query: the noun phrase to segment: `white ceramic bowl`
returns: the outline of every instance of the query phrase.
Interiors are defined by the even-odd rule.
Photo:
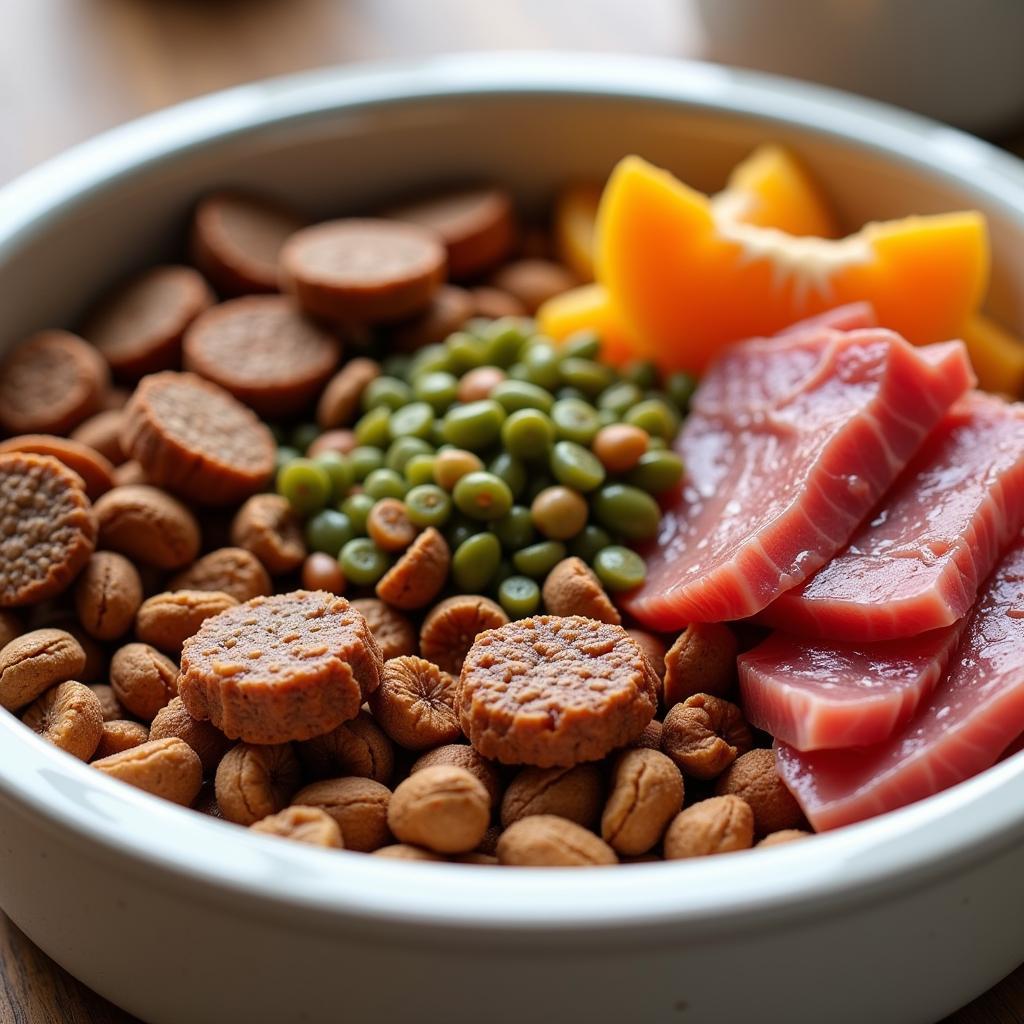
[[[900,812],[805,843],[695,862],[569,871],[512,871],[394,862],[285,844],[176,808],[108,779],[48,747],[9,716],[0,713],[0,904],[32,939],[86,984],[147,1021],[173,1024],[351,1021],[638,1021],[923,1022],[936,1020],[996,982],[1024,957],[1024,758],[1017,756],[964,785]],[[190,203],[208,187],[231,182],[274,189],[324,213],[350,210],[408,186],[476,176],[506,180],[531,203],[565,178],[604,173],[623,153],[639,152],[709,189],[720,186],[728,168],[762,139],[786,141],[827,182],[848,220],[974,206],[989,214],[995,245],[994,307],[1009,325],[1024,327],[1024,174],[1015,160],[959,133],[877,105],[786,81],[703,66],[607,57],[485,55],[345,72],[331,71],[236,89],[167,111],[110,133],[36,170],[0,192],[0,338],[7,345],[32,328],[71,321],[91,294],[130,268],[177,251]]]

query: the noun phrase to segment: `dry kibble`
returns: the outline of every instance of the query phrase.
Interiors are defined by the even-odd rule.
[[[656,720],[652,720],[645,728],[633,746],[655,750],[661,750],[662,737],[663,731],[663,724]]]
[[[560,264],[543,259],[528,258],[508,263],[493,275],[490,282],[496,288],[510,294],[520,301],[532,316],[549,299],[574,287],[579,281],[569,270]]]
[[[0,609],[0,650],[24,632],[24,626],[19,617],[10,611]]]
[[[108,722],[125,719],[126,711],[118,700],[112,687],[108,684],[91,684],[90,688],[100,701],[104,721]]]
[[[418,531],[409,519],[406,513],[404,502],[396,498],[385,498],[375,503],[367,518],[367,532],[378,548],[390,552],[403,551],[410,546],[416,537]]]
[[[810,837],[813,833],[800,829],[784,829],[769,834],[759,841],[756,845],[757,848],[777,846]]]
[[[503,832],[502,828],[496,824],[488,827],[475,852],[496,857],[497,853],[497,844]]]
[[[94,638],[105,641],[117,640],[128,631],[143,600],[143,585],[138,572],[133,563],[124,556],[112,551],[98,551],[91,556],[75,586],[75,606],[81,625]]]
[[[380,685],[368,700],[376,722],[393,741],[410,750],[421,750],[454,741],[462,736],[456,707],[457,681],[432,663],[416,656],[404,656],[385,662]]]
[[[292,806],[249,825],[251,831],[328,848],[340,849],[344,848],[343,836],[339,825],[329,814],[315,807]]]
[[[403,655],[415,655],[418,651],[418,646],[415,628],[409,618],[380,600],[373,598],[364,598],[353,601],[352,605],[365,619],[381,650],[384,661]]]
[[[349,361],[327,384],[317,406],[317,420],[319,427],[323,430],[345,426],[354,422],[359,411],[362,394],[365,389],[381,372],[377,363],[371,359],[359,357]]]
[[[664,679],[666,669],[665,662],[667,646],[661,638],[644,630],[630,628],[626,630],[647,657],[659,679]]]
[[[661,741],[662,749],[686,775],[703,780],[715,779],[732,764],[739,755],[750,750],[753,744],[753,737],[740,708],[731,702],[701,692],[686,698],[683,702],[672,707],[664,720]]]
[[[518,820],[533,815],[552,815],[565,818],[587,828],[594,828],[600,816],[604,798],[604,786],[600,770],[595,763],[585,763],[569,768],[544,768],[528,767],[521,769],[506,790],[501,806],[501,825],[506,828]]]
[[[490,798],[492,807],[496,807],[501,797],[501,781],[498,771],[492,763],[480,755],[467,743],[451,743],[440,746],[421,755],[412,765],[409,771],[410,775],[425,768],[441,765],[446,765],[464,768],[476,777],[484,786]]]
[[[30,704],[22,716],[23,723],[53,745],[79,759],[86,762],[94,755],[103,733],[104,724],[99,700],[88,687],[78,682],[68,681],[52,687]]]
[[[109,409],[97,413],[79,425],[70,435],[71,439],[89,447],[103,456],[115,467],[121,465],[127,460],[120,443],[120,436],[124,422],[123,412],[119,409]]]
[[[753,811],[756,834],[762,836],[778,831],[801,827],[806,822],[798,804],[779,776],[776,770],[774,752],[768,749],[755,749],[741,755],[719,779],[716,785],[716,794],[721,795],[735,795],[747,802]]]
[[[155,487],[144,485],[115,486],[96,502],[95,511],[99,525],[99,542],[101,547],[118,552],[141,564],[165,570],[179,569],[193,561],[198,555],[201,541],[198,523],[191,511],[181,502]]]
[[[178,590],[155,595],[143,602],[136,615],[135,630],[139,640],[171,654],[180,654],[183,643],[197,632],[204,621],[230,608],[237,606],[239,602],[229,594],[217,591]]]
[[[753,842],[754,816],[750,806],[740,797],[729,795],[710,798],[697,803],[676,815],[665,834],[664,851],[666,859],[673,860],[731,852],[750,848]]]
[[[497,855],[499,863],[504,865],[542,867],[576,867],[617,864],[617,857],[613,849],[595,834],[569,820],[551,815],[536,815],[519,820],[503,832],[497,843]]]
[[[85,666],[86,656],[81,644],[67,631],[47,628],[23,634],[0,649],[0,706],[10,711],[16,711],[30,703],[55,684],[79,677]]]
[[[398,786],[392,797],[388,813],[388,823],[395,836],[402,842],[426,847],[439,853],[466,853],[476,849],[490,823],[491,800],[483,784],[466,769],[445,765],[436,765],[421,770],[410,776]]]
[[[109,655],[106,647],[87,633],[76,620],[69,620],[61,626],[76,639],[82,647],[86,658],[85,666],[76,678],[80,681],[89,685],[96,683],[107,678],[108,674]]]
[[[289,804],[301,781],[301,769],[291,744],[259,745],[239,743],[223,756],[216,771],[215,788],[217,803],[224,818],[237,824],[249,825],[281,810]],[[173,738],[155,742],[181,744],[193,754],[201,778],[203,769],[198,755],[181,739]]]
[[[496,866],[500,863],[495,855],[487,854],[475,851],[469,853],[456,856],[452,858],[452,862],[466,865],[485,866]]]
[[[727,625],[718,623],[692,623],[678,637],[666,654],[663,687],[663,702],[666,709],[699,692],[718,696],[725,695],[732,689],[736,675],[737,642],[733,632]]]
[[[543,585],[542,596],[545,608],[552,615],[577,615],[616,625],[621,624],[621,616],[609,598],[597,577],[582,559],[574,556],[560,561],[548,575]]]
[[[141,464],[133,460],[127,460],[115,468],[113,476],[115,487],[142,485],[147,485],[149,481]]]
[[[141,643],[130,643],[116,651],[111,661],[110,672],[111,685],[118,700],[130,713],[150,723],[156,715],[177,693],[178,666],[170,659],[149,645]]]
[[[192,809],[202,814],[222,820],[223,816],[217,803],[214,782],[204,782],[199,795],[192,805]]]
[[[391,606],[405,610],[419,609],[430,603],[443,588],[447,580],[451,558],[448,544],[437,529],[430,527],[420,533],[404,553],[380,580],[376,587],[377,596]]]
[[[199,559],[186,569],[174,576],[168,583],[166,590],[218,591],[228,594],[240,603],[258,596],[267,596],[273,593],[273,585],[265,568],[253,553],[241,547],[224,547],[213,551]]]
[[[648,749],[635,749],[623,753],[616,762],[610,795],[601,820],[601,836],[620,854],[637,855],[646,853],[658,843],[670,821],[681,811],[684,795],[683,779],[677,767],[663,753]]]
[[[237,512],[231,526],[231,542],[255,555],[272,576],[293,571],[301,565],[307,553],[301,524],[285,497],[275,494],[257,494],[247,500]]]
[[[112,720],[103,722],[102,733],[99,744],[93,755],[93,759],[101,759],[138,746],[146,742],[151,738],[149,730],[143,724],[128,720]]]
[[[454,676],[461,671],[464,659],[480,633],[507,624],[509,620],[508,616],[500,606],[486,597],[475,595],[459,595],[440,602],[425,617],[420,634],[420,654]]]
[[[187,744],[176,738],[149,741],[92,763],[93,768],[154,795],[184,806],[190,806],[198,795],[202,785],[202,768],[199,758]]]
[[[353,776],[371,779],[384,785],[389,782],[394,770],[394,747],[391,741],[369,714],[362,710],[355,718],[343,723],[330,732],[297,744],[299,756],[308,776],[316,779],[337,776]]]
[[[435,862],[444,862],[446,858],[436,853],[419,847],[404,843],[399,843],[385,846],[373,851],[373,855],[390,859]]]
[[[175,697],[153,717],[148,738],[155,739],[174,737],[182,739],[196,752],[202,762],[205,775],[212,775],[224,755],[232,747],[232,742],[210,722],[194,719],[185,708],[180,697]]]
[[[296,805],[317,807],[331,816],[339,826],[348,850],[367,853],[389,844],[392,838],[388,825],[388,810],[392,795],[388,787],[369,778],[348,777],[319,781],[305,787],[296,793],[292,801]]]

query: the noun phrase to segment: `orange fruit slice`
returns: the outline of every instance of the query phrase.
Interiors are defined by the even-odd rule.
[[[1005,394],[1014,398],[1024,393],[1024,342],[1010,333],[983,314],[978,313],[969,318],[960,335],[965,343],[980,386],[985,390]]]

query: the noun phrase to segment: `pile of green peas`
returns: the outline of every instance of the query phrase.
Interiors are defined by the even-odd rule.
[[[348,583],[372,587],[387,571],[396,556],[378,548],[367,534],[367,518],[377,500],[399,498],[414,526],[440,529],[452,549],[451,584],[459,592],[492,594],[513,618],[533,614],[540,606],[540,582],[560,560],[572,554],[588,562],[608,591],[630,590],[645,581],[645,562],[632,546],[655,538],[662,513],[657,498],[679,487],[684,464],[671,448],[696,384],[688,374],[674,374],[662,380],[652,363],[636,363],[619,370],[600,362],[600,338],[584,331],[559,344],[537,333],[532,320],[506,318],[473,321],[441,343],[381,360],[381,374],[365,388],[354,430],[357,445],[345,455],[331,450],[308,459],[303,454],[319,435],[316,426],[302,424],[280,440],[276,488],[304,520],[308,548],[335,556]],[[626,434],[633,452],[624,461],[613,445]],[[631,429],[600,433],[617,424]]]

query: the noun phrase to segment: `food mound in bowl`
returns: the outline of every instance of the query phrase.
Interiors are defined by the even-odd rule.
[[[56,748],[146,792],[267,835],[390,858],[482,865],[582,866],[697,857],[789,842],[920,800],[991,766],[1024,731],[1024,408],[992,392],[1019,393],[1024,382],[1024,347],[980,312],[989,267],[984,220],[970,212],[873,224],[843,238],[825,196],[791,154],[768,145],[740,164],[721,193],[709,198],[632,156],[604,184],[569,183],[556,198],[551,230],[525,226],[502,186],[478,186],[314,225],[275,199],[226,191],[207,195],[194,210],[188,264],[150,267],[99,298],[76,332],[47,328],[9,350],[0,376],[0,704]]]

